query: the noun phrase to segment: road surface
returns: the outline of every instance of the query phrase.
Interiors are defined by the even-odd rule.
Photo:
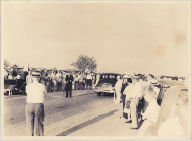
[[[110,95],[98,96],[91,90],[85,90],[83,91],[74,91],[73,96],[70,100],[70,98],[65,98],[65,93],[63,92],[49,93],[45,96],[45,115],[46,113],[45,120],[45,125],[48,126],[53,125],[61,121],[90,110],[93,109],[102,108],[102,107],[110,104],[113,103],[113,95]],[[25,121],[25,112],[26,96],[13,96],[11,97],[4,97],[4,125],[5,129],[12,128],[24,123]],[[10,133],[6,133],[7,136]]]

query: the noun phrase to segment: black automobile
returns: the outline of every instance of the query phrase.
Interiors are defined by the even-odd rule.
[[[123,77],[120,75],[122,74],[114,73],[103,73],[99,75],[101,76],[100,77],[98,83],[96,85],[94,90],[97,94],[99,96],[103,93],[114,93],[114,87],[117,81],[117,76]]]

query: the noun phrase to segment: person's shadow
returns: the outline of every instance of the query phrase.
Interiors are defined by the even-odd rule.
[[[107,113],[103,114],[102,114],[98,116],[93,119],[80,124],[65,131],[57,135],[58,136],[66,136],[74,132],[90,125],[98,122],[101,120],[102,120],[112,115],[117,111],[119,110],[113,110]]]

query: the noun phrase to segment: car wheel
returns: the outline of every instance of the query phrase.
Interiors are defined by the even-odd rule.
[[[24,91],[22,91],[22,95],[26,95],[26,92]]]
[[[99,92],[98,91],[97,96],[101,96],[101,93]]]

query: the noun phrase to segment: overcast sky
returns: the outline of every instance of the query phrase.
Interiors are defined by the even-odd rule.
[[[91,3],[85,2],[53,2],[49,1],[41,2],[17,2],[9,1],[2,4],[3,9],[2,28],[3,56],[12,64],[17,64],[22,66],[28,63],[34,67],[44,67],[71,68],[70,64],[80,55],[87,55],[96,59],[98,66],[97,70],[100,72],[125,72],[130,73],[135,72],[144,73],[167,74],[184,74],[189,72],[190,64],[190,48],[191,16],[190,1],[186,2],[132,2],[134,1],[124,2]]]

